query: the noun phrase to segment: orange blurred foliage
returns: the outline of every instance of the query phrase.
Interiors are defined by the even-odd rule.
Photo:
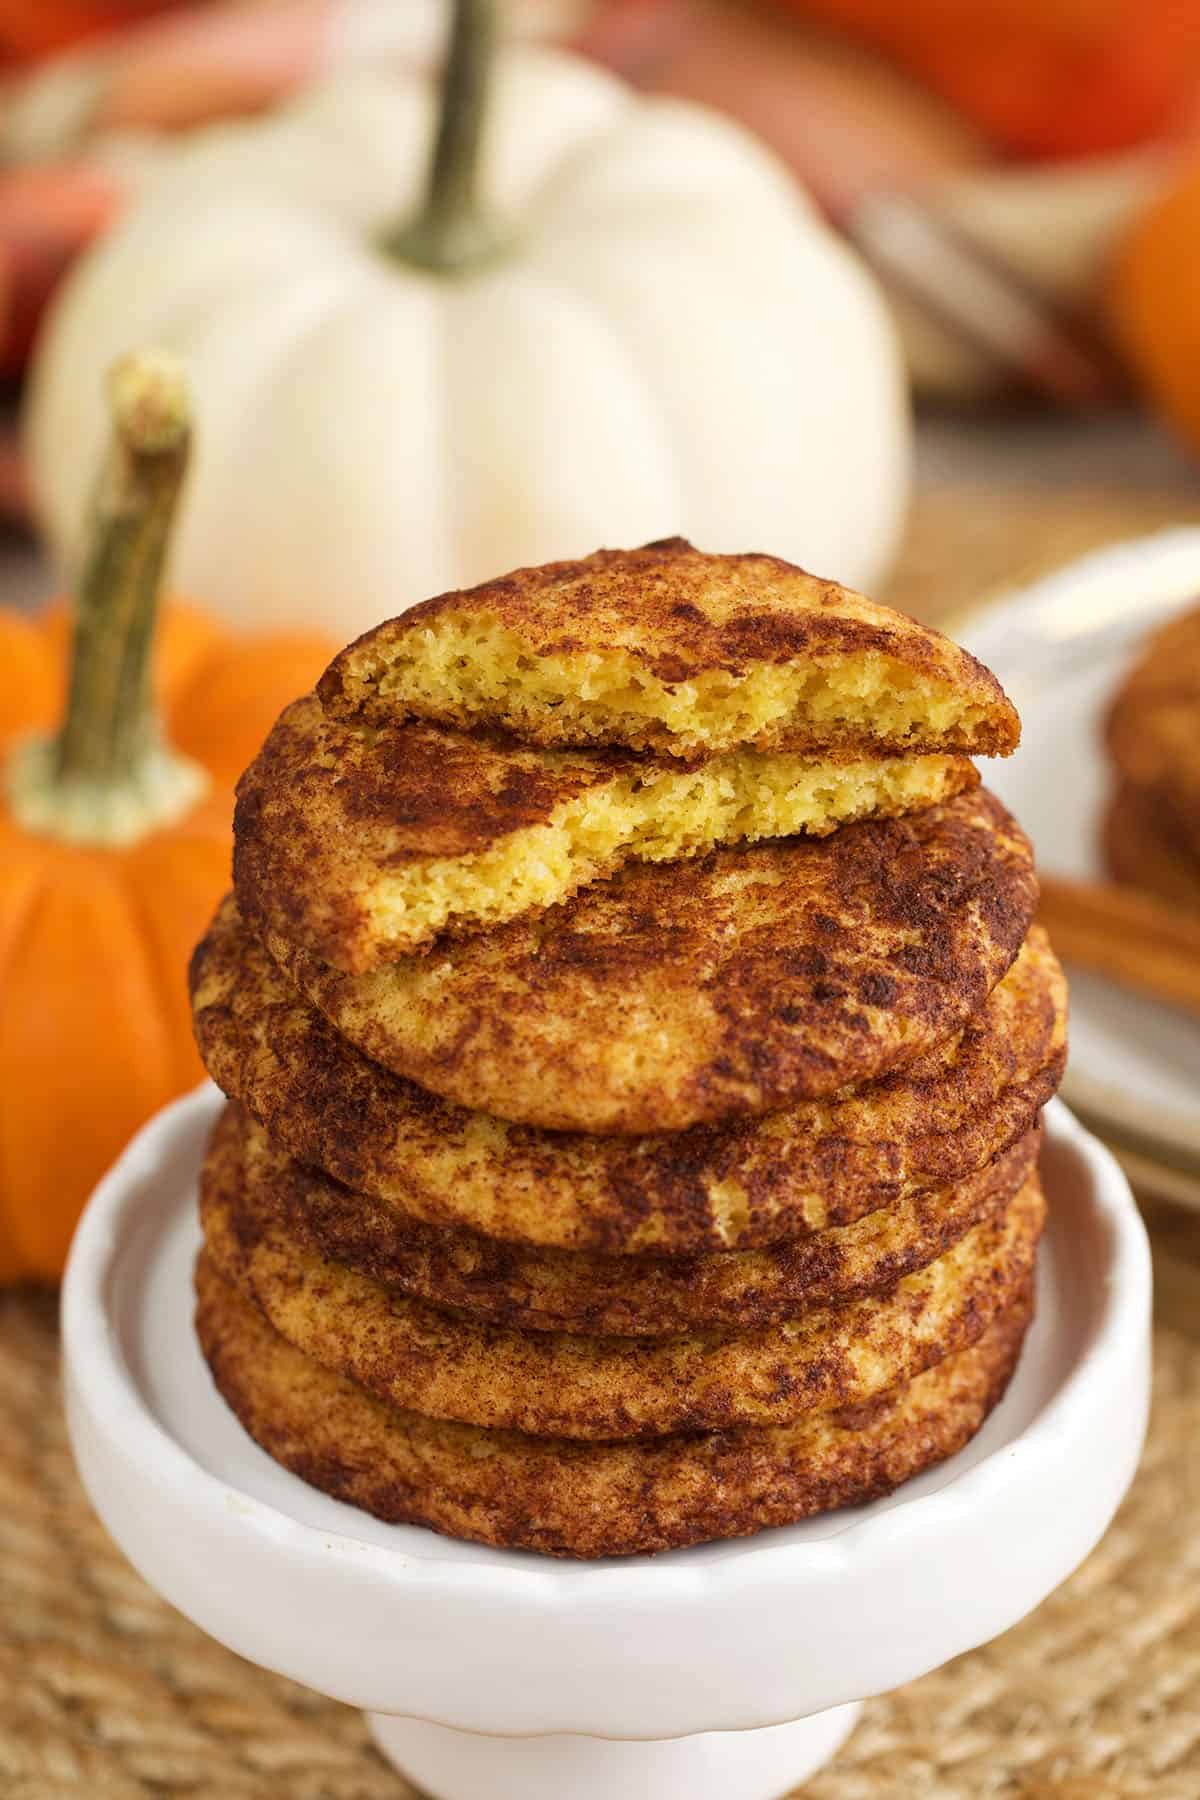
[[[1200,0],[975,0],[785,0],[793,9],[874,45],[954,103],[1006,150],[1030,157],[1070,157],[1123,149],[1171,132],[1191,119],[1193,99],[1200,87]]]
[[[0,59],[10,62],[24,62],[55,53],[83,39],[101,34],[127,24],[148,13],[163,9],[174,0],[0,0]]]

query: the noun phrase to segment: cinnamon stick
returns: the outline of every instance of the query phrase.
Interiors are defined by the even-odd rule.
[[[1061,958],[1110,977],[1116,983],[1200,1015],[1200,917],[1183,915],[1150,896],[1123,886],[1043,875],[1039,916]]]

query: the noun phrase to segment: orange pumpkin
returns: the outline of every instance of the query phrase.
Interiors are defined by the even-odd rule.
[[[203,1077],[190,1031],[185,975],[188,956],[229,880],[233,783],[286,701],[313,684],[333,647],[312,634],[233,638],[194,607],[172,605],[155,624],[165,537],[187,451],[186,394],[176,371],[164,358],[128,358],[114,389],[115,443],[80,584],[75,617],[61,605],[35,621],[0,611],[0,754],[6,779],[0,810],[0,1280],[59,1275],[74,1224],[92,1186],[134,1130],[156,1109]],[[154,694],[149,691],[149,652],[156,638]]]
[[[873,44],[957,106],[1004,147],[1021,155],[1053,157],[1088,155],[1136,145],[1186,123],[1200,83],[1200,0],[902,0],[787,0],[793,8]]]
[[[1196,453],[1200,448],[1200,160],[1182,170],[1134,222],[1114,254],[1109,281],[1109,311],[1120,343],[1144,389],[1160,411]]]

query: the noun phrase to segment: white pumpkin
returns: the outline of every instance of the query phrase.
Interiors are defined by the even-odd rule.
[[[149,172],[141,199],[71,278],[39,346],[26,433],[37,497],[55,547],[68,558],[103,436],[102,373],[123,349],[155,342],[187,358],[196,394],[197,456],[173,568],[174,582],[243,623],[301,622],[346,637],[424,596],[525,564],[679,533],[712,550],[764,549],[868,587],[888,564],[902,522],[910,463],[907,404],[893,328],[872,281],[762,148],[730,122],[678,101],[644,101],[598,69],[558,52],[515,47],[498,58],[478,173],[482,202],[508,235],[500,253],[435,274],[382,247],[397,221],[419,215],[439,102],[433,86],[399,74],[355,75],[313,92],[268,121],[211,129]]]

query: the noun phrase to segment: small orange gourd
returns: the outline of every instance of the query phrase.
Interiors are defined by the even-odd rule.
[[[1161,415],[1197,455],[1200,451],[1200,258],[1196,253],[1200,232],[1200,159],[1192,157],[1183,161],[1135,219],[1114,251],[1108,274],[1108,308],[1117,341],[1126,354],[1139,385]]]
[[[187,390],[179,364],[159,352],[124,357],[109,378],[114,437],[100,483],[74,608],[54,607],[40,621],[0,612],[0,1281],[59,1275],[75,1222],[91,1188],[134,1130],[161,1105],[202,1079],[186,1004],[186,959],[229,879],[233,784],[284,704],[315,681],[333,646],[307,634],[234,638],[194,607],[157,605],[168,535],[187,458],[190,424]]]

